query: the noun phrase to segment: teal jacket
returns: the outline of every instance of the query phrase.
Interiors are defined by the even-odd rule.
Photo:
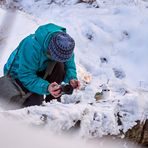
[[[66,33],[66,28],[61,27],[54,24],[45,24],[47,25],[40,26],[35,32],[35,34],[32,34],[23,39],[17,48],[13,51],[4,67],[4,75],[6,75],[7,74],[11,64],[16,54],[17,50],[19,50],[18,54],[14,63],[10,74],[13,77],[20,80],[24,87],[28,89],[31,93],[32,92],[43,95],[44,94],[48,95],[49,94],[48,90],[49,82],[39,77],[38,77],[36,73],[45,70],[49,61],[50,61],[49,57],[47,57],[48,44],[53,34],[53,33],[61,31]],[[65,77],[64,82],[68,83],[71,79],[77,79],[76,66],[75,67],[74,57],[74,53],[73,55],[68,61],[64,63],[64,67],[66,72],[66,76]]]

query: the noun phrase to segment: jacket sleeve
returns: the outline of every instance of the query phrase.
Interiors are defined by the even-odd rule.
[[[75,64],[74,57],[74,53],[71,58],[69,58],[71,59],[66,62],[65,61],[65,65],[64,63],[66,74],[64,80],[65,83],[70,83],[68,82],[72,79],[77,79],[76,65]]]
[[[24,47],[19,47],[24,49],[20,50],[19,68],[18,77],[22,84],[31,92],[32,92],[43,95],[45,94],[49,94],[48,90],[49,82],[37,76],[38,66],[39,68],[40,54],[40,50],[37,50],[31,42],[30,40],[26,40],[28,41],[23,41],[25,42],[23,46]]]

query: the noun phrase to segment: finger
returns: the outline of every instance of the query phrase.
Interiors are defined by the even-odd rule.
[[[73,81],[71,79],[70,84],[71,85],[73,86]]]
[[[61,87],[55,82],[51,84],[51,89],[54,91],[59,89]]]
[[[76,81],[75,80],[71,80],[70,83],[70,84],[74,89],[76,86]]]
[[[70,80],[71,85],[72,84],[76,84],[75,83],[76,80],[72,80],[74,79]]]
[[[58,83],[55,82],[52,82],[51,85],[52,86]]]
[[[78,85],[74,84],[70,86],[74,87],[73,88],[74,90],[77,86]]]
[[[61,90],[51,90],[50,93],[53,95],[58,93],[61,92]],[[56,91],[60,91],[58,92]]]
[[[55,95],[59,95],[61,92],[61,90],[55,90],[57,91],[53,91],[54,96]]]
[[[61,94],[57,95],[54,97],[57,98],[61,96]]]
[[[59,85],[55,82],[54,82],[50,84],[52,88],[53,87]]]
[[[58,85],[55,86],[51,89],[54,91],[62,90],[61,89],[59,85]]]
[[[52,94],[52,96],[54,96],[56,98],[60,97],[62,94],[60,93],[58,94]]]
[[[80,81],[76,80],[75,83],[75,89],[79,89],[80,87]]]

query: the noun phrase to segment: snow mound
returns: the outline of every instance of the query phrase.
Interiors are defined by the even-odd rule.
[[[11,118],[22,122],[34,127],[42,127],[51,132],[56,132],[57,134],[61,134],[64,132],[73,133],[74,129],[78,137],[92,138],[101,137],[107,135],[116,135],[124,133],[135,125],[139,119],[143,121],[147,118],[148,114],[148,110],[146,104],[144,104],[137,99],[144,98],[148,104],[147,97],[142,93],[134,95],[130,94],[125,97],[119,95],[119,96],[114,99],[109,98],[105,100],[101,100],[98,102],[87,103],[83,102],[79,103],[70,103],[66,104],[53,101],[51,103],[47,103],[42,106],[38,106],[30,107],[18,110],[1,111],[1,115],[7,118]]]

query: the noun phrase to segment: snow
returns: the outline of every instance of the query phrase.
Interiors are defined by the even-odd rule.
[[[8,57],[11,52],[26,35],[34,32],[39,25],[51,22],[66,27],[69,34],[75,39],[76,43],[75,53],[79,79],[80,79],[84,89],[73,92],[75,93],[71,96],[62,96],[62,103],[54,101],[51,102],[39,107],[35,106],[18,110],[1,111],[2,116],[12,117],[20,121],[29,125],[44,126],[45,129],[61,134],[63,131],[67,131],[73,128],[76,123],[80,120],[80,128],[77,132],[79,137],[92,138],[101,137],[109,134],[112,135],[117,135],[121,131],[125,132],[136,124],[137,120],[145,121],[148,117],[148,110],[147,106],[148,102],[148,73],[147,69],[148,59],[147,57],[148,53],[147,49],[148,45],[147,38],[148,32],[147,28],[148,24],[148,3],[145,1],[134,1],[130,0],[126,1],[122,0],[107,1],[104,4],[102,0],[98,0],[91,5],[84,3],[79,3],[75,0],[69,1],[56,0],[56,2],[50,4],[47,0],[34,2],[33,0],[28,1],[22,0],[19,5],[16,1],[13,5],[21,8],[25,13],[20,11],[8,12],[8,13],[15,16],[15,23],[10,22],[7,25],[13,29],[5,33],[6,29],[5,30],[6,25],[2,26],[0,32],[3,33],[2,37],[6,36],[7,41],[7,45],[0,39],[0,52],[0,69],[2,68]],[[102,90],[102,84],[106,86],[110,89],[110,93],[105,97],[103,99],[96,102],[94,97],[96,92]],[[4,9],[0,9],[0,25],[1,25],[7,13]],[[96,9],[93,4],[97,4],[101,7]],[[86,85],[86,78],[89,78],[90,83]],[[121,125],[116,121],[121,120]],[[11,1],[7,1],[9,6]],[[43,118],[47,118],[46,122]],[[0,75],[2,75],[2,70],[1,70]]]

